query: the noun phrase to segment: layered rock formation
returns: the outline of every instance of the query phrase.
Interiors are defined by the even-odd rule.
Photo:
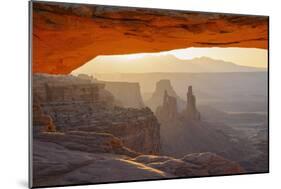
[[[92,131],[99,132],[103,132],[110,133],[117,137],[121,139],[125,145],[138,152],[149,154],[159,154],[160,150],[160,126],[156,118],[152,112],[148,108],[140,109],[128,109],[117,107],[110,110],[99,107],[98,110],[92,109],[91,115],[85,119],[88,121],[84,122],[83,120],[71,119],[70,120],[68,125],[70,130]],[[58,123],[61,123],[61,119],[57,119]],[[78,115],[73,114],[73,118]],[[63,114],[59,117],[62,118]],[[84,114],[87,115],[85,111]]]
[[[51,121],[45,123],[45,127],[49,127],[50,124],[55,125],[56,130],[61,132],[74,131],[78,130],[83,131],[104,133],[109,133],[119,138],[125,145],[138,152],[149,154],[158,154],[160,150],[160,128],[157,120],[153,113],[147,108],[139,109],[116,107],[106,99],[102,98],[103,93],[100,93],[100,89],[103,89],[104,84],[96,83],[89,83],[72,76],[46,76],[36,75],[34,78],[34,85],[33,90],[35,98],[39,100],[37,104],[42,108],[43,113],[48,115]],[[37,124],[41,120],[40,113],[35,106],[34,113],[34,128],[37,128]]]
[[[61,96],[59,98],[68,98],[61,93],[72,93],[73,99],[79,98],[79,91],[89,89],[89,91],[86,91],[88,98],[92,95],[99,95],[99,102],[105,103],[109,105],[115,105],[127,108],[144,108],[144,104],[140,92],[140,87],[138,83],[130,82],[116,82],[102,81],[98,80],[91,76],[84,74],[79,74],[78,76],[66,75],[60,75],[38,74],[34,74],[33,85],[35,86],[33,90],[35,95],[39,98],[41,102],[47,101],[46,90],[51,87],[53,91],[48,92],[49,96],[48,98],[52,98],[53,93],[57,93]],[[99,87],[99,94],[94,94],[94,90],[89,88]],[[73,88],[76,86],[78,88]],[[64,99],[57,99],[60,100]]]
[[[140,154],[126,147],[120,139],[120,138],[116,137],[111,134],[107,133],[88,132],[80,131],[68,131],[64,132],[41,132],[36,136],[36,140],[40,140],[42,142],[49,142],[57,144],[66,148],[70,150],[74,150],[92,153],[111,153],[123,155],[126,155],[130,157],[136,157]]]
[[[247,47],[268,49],[268,17],[209,13],[200,13],[185,11],[180,11],[119,7],[92,5],[87,5],[41,2],[33,2],[33,13],[32,17],[33,25],[32,37],[33,57],[33,72],[57,74],[67,74],[99,55],[129,54],[132,53],[155,52],[191,47]]]
[[[40,97],[36,92],[33,96],[32,109],[32,115],[33,121],[32,119],[33,131],[33,135],[35,135],[42,132],[54,132],[56,131],[56,127],[53,121],[52,117],[45,113],[42,108],[40,103],[41,99]]]
[[[47,83],[45,84],[46,98],[46,103],[61,103],[80,102],[84,102],[92,104],[95,104],[99,102],[99,88],[103,87],[105,86],[100,86],[97,84],[89,84],[69,85],[60,85],[56,84],[52,85]]]
[[[105,89],[114,95],[116,101],[118,101],[120,106],[128,108],[144,108],[144,104],[142,98],[140,90],[140,86],[139,83],[127,82],[114,82],[104,81],[106,82],[101,82],[105,84]]]
[[[181,177],[192,177],[200,175],[201,176],[218,175],[236,173],[243,173],[244,169],[237,163],[227,160],[220,156],[209,152],[204,153],[199,153],[189,154],[182,157],[178,159],[167,156],[161,156],[141,155],[133,159],[133,160],[138,162],[143,163],[151,167],[162,171],[167,173]]]
[[[38,74],[33,74],[33,97],[36,101],[41,103],[60,102],[81,101],[91,101],[96,103],[104,98],[111,97],[100,94],[104,92],[104,85],[100,84],[92,83],[91,81],[83,79],[70,75],[60,75]],[[106,99],[106,101],[110,101],[110,99]]]
[[[42,109],[39,103],[33,103],[32,110],[33,108],[33,134],[36,135],[37,133],[44,132],[54,132],[56,131],[56,127],[53,122],[53,120],[51,116],[45,114]]]

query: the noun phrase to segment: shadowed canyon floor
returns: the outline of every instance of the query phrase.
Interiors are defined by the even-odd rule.
[[[267,113],[260,114],[248,112],[229,113],[221,111],[206,105],[197,107],[196,102],[197,98],[193,94],[191,85],[188,89],[186,101],[182,100],[176,93],[169,80],[161,80],[157,83],[156,90],[147,102],[150,106],[160,104],[156,110],[155,114],[160,124],[160,135],[163,154],[175,157],[181,157],[188,153],[194,153],[211,151],[231,160],[241,163],[248,172],[266,172],[268,169],[268,151],[267,146],[268,136]],[[216,92],[220,93],[221,91]]]

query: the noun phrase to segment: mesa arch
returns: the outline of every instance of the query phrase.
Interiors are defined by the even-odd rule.
[[[67,74],[99,55],[129,54],[132,53],[155,52],[192,47],[243,47],[268,49],[268,17],[262,16],[248,16],[228,14],[202,13],[183,11],[179,11],[116,7],[92,5],[64,4],[61,3],[33,2],[33,12],[32,19],[33,23],[32,38],[32,45],[33,49],[32,56],[32,69],[34,73]]]

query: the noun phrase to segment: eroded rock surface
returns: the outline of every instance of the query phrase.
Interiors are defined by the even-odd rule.
[[[152,111],[148,108],[135,109],[131,108],[116,107],[111,100],[110,95],[106,98],[103,93],[100,93],[100,90],[104,90],[104,84],[98,83],[90,83],[73,76],[63,76],[37,75],[34,76],[33,89],[34,94],[40,103],[38,103],[42,109],[42,111],[50,117],[57,130],[61,132],[72,131],[83,131],[105,133],[109,133],[121,139],[120,140],[128,147],[138,152],[149,154],[158,154],[160,151],[160,126]],[[34,123],[38,122],[35,116],[34,118]],[[33,127],[36,128],[36,123]]]
[[[107,133],[86,132],[82,131],[71,131],[63,133],[57,132],[44,132],[37,135],[34,139],[46,142],[50,142],[58,144],[68,149],[86,152],[99,153],[111,153],[125,155],[132,157],[134,157],[140,154],[124,146],[123,142],[119,138]]]
[[[210,13],[150,9],[91,5],[86,5],[44,2],[33,2],[33,29],[32,33],[33,49],[33,72],[57,74],[67,74],[99,55],[129,54],[132,53],[155,52],[191,47],[247,47],[268,49],[268,17]]]
[[[33,111],[33,134],[37,135],[35,134],[42,132],[55,132],[56,130],[56,126],[54,125],[52,117],[44,113],[39,103],[34,103],[32,107]]]
[[[111,182],[118,181],[124,181],[150,179],[156,179],[167,178],[171,176],[170,174],[164,172],[130,160],[128,156],[113,154],[115,153],[92,153],[75,150],[71,150],[61,145],[50,142],[43,142],[39,140],[34,140],[33,145],[33,177],[34,181],[33,186],[50,186],[78,184]]]
[[[213,175],[230,174],[234,172],[237,173],[243,173],[244,171],[244,169],[237,163],[226,159],[214,153],[206,152],[208,153],[198,153],[185,155],[183,158],[181,158],[184,162],[194,164],[200,167],[204,167],[208,173],[209,175]]]
[[[120,181],[145,180],[151,180],[167,178],[186,177],[233,174],[243,173],[243,169],[238,164],[211,153],[190,154],[180,159],[166,156],[145,155],[141,155],[134,158],[124,155],[120,155],[113,153],[88,152],[72,149],[58,143],[49,142],[36,139],[33,144],[33,167],[34,187],[45,186],[98,183]]]

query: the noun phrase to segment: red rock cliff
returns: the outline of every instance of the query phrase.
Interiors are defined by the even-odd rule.
[[[250,47],[268,49],[268,17],[258,16],[249,16],[225,14],[206,13],[136,8],[113,7],[109,6],[86,5],[39,2],[33,2],[33,29],[32,33],[33,57],[33,72],[56,74],[66,74],[79,67],[99,55],[127,54],[131,53],[154,52],[191,47]]]

